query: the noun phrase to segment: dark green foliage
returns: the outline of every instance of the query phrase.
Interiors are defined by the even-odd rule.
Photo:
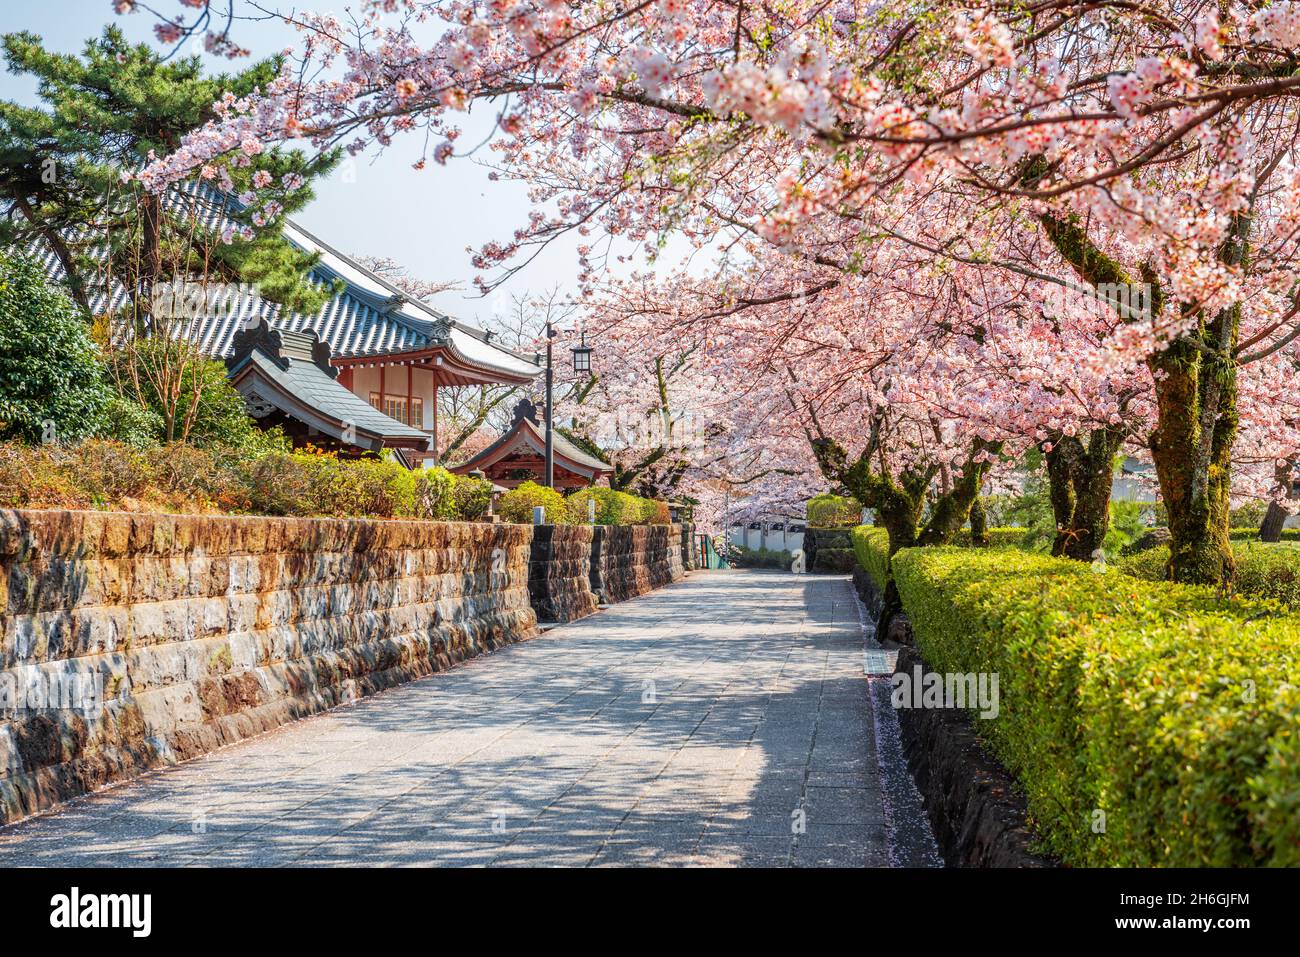
[[[0,251],[0,439],[18,438],[28,442],[71,441],[95,433],[101,426],[113,394],[106,384],[98,351],[76,309],[66,297],[48,288],[38,265],[27,258],[6,256]],[[43,423],[50,422],[48,433]]]
[[[298,210],[313,197],[308,185],[292,191],[282,181],[285,173],[297,173],[308,183],[338,162],[335,154],[309,159],[299,152],[273,148],[254,158],[248,167],[230,169],[232,195],[247,191],[256,172],[265,171],[273,177],[259,199],[277,202],[283,208],[255,238],[227,244],[195,223],[195,210],[169,211],[137,181],[122,182],[122,172],[134,173],[149,161],[150,152],[162,157],[176,149],[186,133],[214,117],[213,104],[226,93],[241,97],[275,78],[281,65],[277,58],[261,61],[235,75],[204,76],[198,56],[165,61],[147,44],[128,44],[119,28],[109,27],[77,56],[51,53],[37,36],[24,32],[4,34],[0,41],[9,71],[35,78],[41,107],[0,103],[0,245],[24,246],[38,238],[57,253],[68,275],[69,292],[84,311],[88,309],[88,291],[103,279],[93,251],[100,246],[108,248],[113,275],[124,288],[140,293],[131,320],[148,326],[153,307],[148,291],[171,278],[200,276],[256,282],[264,297],[308,312],[320,307],[330,293],[305,281],[304,274],[316,261],[288,244],[274,227],[279,216]],[[234,222],[252,226],[257,209],[233,211]]]

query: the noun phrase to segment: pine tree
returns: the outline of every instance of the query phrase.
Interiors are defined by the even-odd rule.
[[[130,45],[119,30],[109,26],[77,56],[49,52],[39,37],[27,32],[4,34],[0,43],[9,70],[36,78],[40,107],[0,101],[0,246],[27,248],[42,241],[60,257],[69,293],[88,316],[92,291],[110,278],[129,292],[124,317],[130,329],[153,331],[152,292],[171,280],[194,279],[253,282],[264,297],[302,311],[316,311],[334,291],[306,281],[305,275],[317,260],[283,240],[274,224],[312,200],[310,181],[328,172],[337,162],[337,154],[308,159],[300,150],[268,149],[244,168],[232,169],[229,189],[174,193],[162,200],[122,174],[138,171],[150,158],[172,152],[186,133],[214,117],[213,104],[228,92],[240,97],[270,82],[282,67],[278,57],[264,60],[235,75],[204,76],[198,56],[167,61],[146,44]],[[302,187],[262,189],[260,194],[281,207],[252,238],[223,242],[213,214],[219,204],[228,223],[250,226],[256,212],[231,200],[247,189],[257,171],[267,171],[276,185],[290,172],[302,178]]]

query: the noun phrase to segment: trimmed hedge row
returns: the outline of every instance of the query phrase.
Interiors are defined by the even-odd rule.
[[[1240,541],[1259,540],[1259,529],[1255,527],[1235,528],[1229,530],[1229,538],[1234,541]],[[1300,528],[1287,528],[1282,530],[1280,538],[1285,542],[1300,542]]]
[[[993,527],[986,530],[990,547],[1019,547],[1022,543],[1029,530],[1024,527],[1007,526],[1003,527]],[[971,546],[971,533],[969,529],[962,529],[953,537],[953,545]]]
[[[889,539],[887,529],[869,525],[859,525],[852,530],[853,547],[858,564],[869,576],[879,591],[883,593],[889,578]]]
[[[1242,594],[1258,598],[1273,599],[1290,604],[1300,604],[1300,543],[1266,543],[1246,541],[1232,543],[1237,566],[1235,589]],[[1115,565],[1120,571],[1146,581],[1163,581],[1170,551],[1166,545],[1125,557]]]
[[[861,520],[862,505],[854,498],[827,493],[815,496],[808,500],[806,507],[806,521],[809,526],[829,528],[834,527],[851,527]]]
[[[853,547],[858,565],[866,571],[877,587],[882,593],[889,579],[888,534],[884,528],[871,525],[859,525],[852,530]],[[987,529],[991,548],[1018,547],[1028,529],[1020,527],[999,527]],[[970,545],[970,530],[964,529],[959,534],[954,544],[966,547]]]
[[[981,552],[949,547],[903,550],[891,565],[921,654],[940,673],[998,673],[1001,711],[994,720],[974,720],[977,729],[1023,786],[1032,818],[1048,849],[1068,864],[1084,866],[1300,865],[1300,688],[1288,685],[1300,671],[1300,617],[1275,602],[1216,598],[1210,590],[1139,580],[1115,571],[1099,573],[1087,564],[1014,550]]]
[[[543,506],[546,524],[588,524],[589,502],[595,500],[596,525],[671,525],[670,511],[666,503],[606,488],[596,487],[581,489],[566,497],[559,492],[531,481],[526,481],[501,496],[499,512],[506,521],[514,523],[532,523],[534,506]]]

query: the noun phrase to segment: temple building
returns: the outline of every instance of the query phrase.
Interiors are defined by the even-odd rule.
[[[478,470],[500,487],[513,488],[525,481],[542,482],[544,478],[545,448],[545,430],[539,423],[536,406],[526,398],[515,406],[512,424],[501,437],[467,461],[450,470],[461,475]],[[578,447],[556,430],[553,434],[553,454],[554,488],[564,491],[585,487],[612,476],[614,470],[612,466]]]
[[[533,358],[493,342],[493,334],[454,319],[403,294],[399,288],[287,219],[282,230],[288,242],[319,257],[308,278],[340,290],[315,314],[294,313],[261,298],[251,285],[217,284],[205,289],[197,307],[187,306],[177,326],[208,355],[223,359],[258,422],[282,425],[295,442],[327,446],[352,455],[393,448],[409,466],[433,465],[437,441],[438,390],[442,388],[486,384],[526,385],[543,371]],[[119,307],[128,299],[124,290],[110,283],[91,292],[92,313],[101,314]],[[41,245],[33,250],[54,284],[64,280],[62,265],[52,250]],[[340,392],[352,394],[375,413],[370,415]]]

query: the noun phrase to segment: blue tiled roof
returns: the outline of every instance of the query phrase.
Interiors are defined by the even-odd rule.
[[[282,234],[294,245],[321,258],[308,277],[324,286],[341,279],[345,288],[315,314],[285,311],[280,305],[263,300],[252,286],[224,285],[193,318],[184,334],[204,351],[216,357],[227,357],[237,331],[263,318],[274,327],[294,332],[314,330],[337,357],[345,358],[411,351],[446,343],[481,367],[518,376],[534,376],[541,371],[529,358],[491,343],[485,332],[444,315],[426,304],[407,299],[398,288],[287,219]],[[192,209],[206,229],[220,230],[227,210],[223,198],[204,187],[185,186],[172,201],[188,215]],[[114,311],[127,303],[126,291],[118,282],[106,280],[91,284],[90,306],[95,314]],[[30,249],[53,282],[63,283],[66,273],[54,252],[43,242]],[[106,261],[106,250],[82,250]]]

